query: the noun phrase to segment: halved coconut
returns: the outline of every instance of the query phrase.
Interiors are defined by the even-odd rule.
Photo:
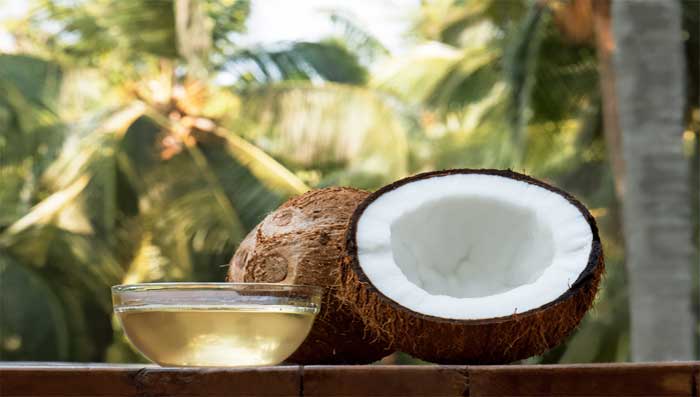
[[[340,281],[339,272],[344,250],[345,235],[350,218],[358,204],[368,196],[367,192],[350,188],[327,188],[311,191],[291,199],[267,216],[241,243],[231,261],[227,279],[234,282],[259,282],[314,285],[326,287],[321,310],[315,321],[310,334],[288,361],[301,364],[361,364],[375,361],[392,352],[376,333],[364,329],[364,324],[358,314],[341,305],[335,294]]]
[[[368,329],[376,330],[394,347],[424,360],[442,363],[506,363],[538,354],[560,343],[577,325],[593,301],[604,266],[601,245],[594,219],[581,203],[568,194],[543,182],[515,172],[496,170],[450,170],[422,174],[398,181],[372,194],[355,210],[346,235],[346,254],[340,294],[364,319]]]

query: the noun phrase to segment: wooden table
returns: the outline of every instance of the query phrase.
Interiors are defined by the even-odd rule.
[[[700,362],[670,363],[508,366],[283,366],[233,369],[217,368],[162,368],[155,366],[55,363],[0,363],[0,397],[51,396],[93,396],[97,397],[128,396],[404,396],[687,396],[700,397]]]

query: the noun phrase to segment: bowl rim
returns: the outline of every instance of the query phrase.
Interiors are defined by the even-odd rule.
[[[151,291],[165,290],[174,291],[179,289],[184,290],[200,289],[209,290],[222,290],[241,291],[246,290],[253,291],[255,290],[276,292],[285,291],[293,292],[307,290],[312,294],[322,294],[325,288],[321,286],[317,286],[300,284],[257,283],[218,282],[155,282],[151,283],[118,284],[111,287],[112,293]]]

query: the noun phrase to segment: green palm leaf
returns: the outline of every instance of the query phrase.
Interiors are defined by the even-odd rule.
[[[366,65],[384,56],[389,55],[389,50],[382,44],[380,40],[363,27],[361,23],[355,19],[354,15],[342,10],[332,10],[327,13],[331,21],[340,32],[339,37],[353,53],[357,54],[362,63]]]
[[[47,109],[52,109],[58,97],[62,78],[62,71],[56,64],[30,56],[22,55],[14,55],[0,54],[0,80],[7,84],[11,84],[18,89],[22,96],[30,103],[38,107],[43,107]]]
[[[224,69],[235,76],[238,80],[237,85],[243,87],[261,85],[293,80],[330,81],[352,84],[363,84],[367,78],[367,72],[359,62],[357,56],[338,41],[329,40],[321,42],[302,42],[280,43],[273,45],[263,45],[238,50],[224,65]]]
[[[55,224],[59,227],[69,231],[80,233],[90,233],[92,230],[87,220],[82,217],[81,211],[71,207],[76,204],[76,199],[88,184],[90,178],[86,176],[82,176],[69,186],[62,190],[56,192],[40,202],[25,215],[7,228],[4,232],[10,235],[17,234],[22,232],[35,225],[42,225]],[[72,216],[65,216],[66,213]]]
[[[0,55],[0,203],[0,231],[27,211],[36,201],[39,176],[56,155],[57,150],[64,133],[64,127],[54,111],[62,78],[62,72],[57,65],[37,58],[19,55]]]
[[[15,360],[30,357],[36,360],[66,360],[69,356],[69,347],[68,318],[55,293],[40,275],[17,262],[8,256],[0,254],[0,305],[3,309],[0,313],[0,360]]]
[[[252,173],[268,188],[280,194],[288,196],[301,194],[309,190],[308,186],[290,171],[259,148],[237,135],[223,128],[217,128],[218,135],[224,138],[224,147],[228,153],[240,163],[248,167]]]
[[[93,292],[107,308],[109,302],[104,295],[105,289],[120,279],[121,269],[101,236],[96,236],[87,214],[85,192],[91,180],[86,174],[65,189],[57,191],[32,208],[27,214],[11,225],[0,236],[0,246],[25,263],[56,273],[82,284],[85,289]],[[64,267],[69,262],[70,266]]]
[[[62,2],[50,0],[42,0],[30,17],[30,27],[38,32],[44,32],[43,27],[49,22],[60,28],[56,33],[47,33],[46,45],[54,51],[58,51],[69,57],[73,61],[95,65],[101,62],[100,58],[109,53],[119,53],[130,58],[137,53],[154,55],[173,59],[178,55],[176,40],[173,0],[146,1],[128,0],[124,1],[102,0],[87,3],[79,2]]]
[[[466,1],[443,0],[422,3],[420,16],[416,23],[415,29],[424,39],[439,41],[457,47],[465,47],[480,38],[474,36],[473,28],[486,22],[492,27],[502,33],[512,24],[522,18],[527,8],[527,0],[515,0],[509,1],[508,6],[504,7],[502,1],[492,0]]]
[[[421,105],[445,113],[461,109],[485,96],[498,80],[498,73],[490,69],[501,58],[499,53],[492,48],[477,46],[471,48],[459,49],[441,43],[431,42],[418,47],[404,58],[390,60],[376,75],[370,85],[395,94],[414,106]]]
[[[170,271],[162,272],[163,278],[182,278],[193,272],[201,278],[210,279],[224,277],[218,265],[229,259],[233,248],[262,217],[279,204],[284,197],[270,189],[258,176],[264,171],[277,187],[286,186],[288,195],[291,188],[303,191],[305,186],[295,179],[278,178],[280,165],[242,145],[222,135],[203,131],[195,132],[196,144],[183,144],[182,150],[172,156],[164,156],[161,147],[164,138],[168,136],[167,127],[144,116],[134,122],[127,131],[119,148],[120,164],[130,165],[123,171],[139,197],[139,216],[147,233],[148,245],[158,247],[160,254],[170,265]],[[148,266],[137,261],[131,264],[132,269]],[[253,165],[259,169],[257,175],[252,171]],[[149,257],[137,255],[137,259]]]
[[[369,188],[375,183],[400,177],[408,172],[408,151],[407,136],[411,126],[410,114],[402,113],[401,109],[394,106],[390,99],[364,88],[332,84],[317,86],[302,84],[285,84],[248,91],[243,94],[245,106],[238,124],[245,129],[245,136],[283,163],[296,170],[319,169],[325,176],[335,178],[334,182],[360,184]],[[333,173],[340,170],[347,170],[344,174]]]
[[[80,198],[87,208],[85,214],[97,234],[104,237],[105,241],[113,241],[115,223],[120,212],[128,210],[119,207],[119,195],[125,193],[119,190],[116,150],[120,141],[128,126],[143,113],[145,108],[143,104],[136,102],[129,106],[95,115],[75,124],[63,145],[60,154],[41,177],[43,187],[50,192],[63,190],[74,184],[79,180],[88,177],[91,181]]]

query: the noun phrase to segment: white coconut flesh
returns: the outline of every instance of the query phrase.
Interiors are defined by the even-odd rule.
[[[593,239],[591,228],[580,211],[562,196],[539,186],[500,176],[480,174],[451,174],[412,181],[382,194],[367,206],[357,221],[355,240],[359,265],[374,287],[387,297],[414,312],[448,319],[475,320],[508,316],[540,307],[557,299],[568,290],[587,266]]]

